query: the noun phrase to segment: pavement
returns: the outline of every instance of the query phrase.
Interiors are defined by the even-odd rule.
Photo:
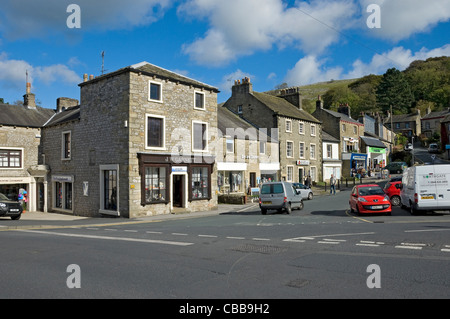
[[[160,215],[148,217],[142,217],[134,219],[103,217],[83,217],[71,215],[55,213],[33,212],[26,211],[22,216],[20,220],[14,221],[7,217],[0,217],[0,231],[20,229],[33,229],[71,227],[84,227],[91,226],[131,224],[160,222],[169,220],[195,218],[225,214],[239,213],[258,208],[258,202],[256,201],[241,205],[229,204],[219,204],[217,210],[202,212],[185,213],[175,214]],[[329,185],[326,191],[323,188],[313,187],[314,197],[329,196]],[[378,183],[384,181],[379,179],[368,178],[363,180],[363,183]],[[353,186],[353,181],[349,180],[348,187],[342,186],[342,190],[336,190],[336,192],[350,190]],[[358,180],[356,183],[359,184]]]

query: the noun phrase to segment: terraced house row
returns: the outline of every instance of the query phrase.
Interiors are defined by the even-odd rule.
[[[319,97],[316,111],[312,114],[303,110],[301,93],[295,88],[266,93],[254,92],[250,78],[238,79],[232,89],[232,96],[224,103],[217,105],[217,88],[146,62],[141,62],[98,77],[85,75],[80,87],[80,100],[59,97],[55,110],[36,106],[35,97],[28,83],[23,105],[0,104],[0,192],[14,199],[22,189],[28,191],[28,210],[50,211],[83,216],[97,216],[104,215],[131,218],[181,212],[207,211],[217,208],[219,196],[230,194],[246,194],[265,181],[281,180],[303,182],[306,178],[315,183],[326,180],[333,174],[338,177],[350,174],[352,167],[361,165],[365,167],[386,161],[391,146],[389,137],[384,138],[380,133],[384,126],[365,114],[362,121],[353,120],[348,112],[333,112],[324,108]]]

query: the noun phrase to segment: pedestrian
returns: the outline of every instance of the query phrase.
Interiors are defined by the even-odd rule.
[[[336,193],[335,188],[336,180],[332,173],[330,179],[330,195],[333,194],[335,195]]]

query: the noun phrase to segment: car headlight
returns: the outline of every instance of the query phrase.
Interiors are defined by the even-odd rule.
[[[365,198],[361,197],[359,197],[358,200],[360,202],[367,202],[367,200]]]
[[[5,208],[8,206],[6,204],[2,203],[0,203],[0,208]]]
[[[385,196],[384,199],[384,201],[390,201],[389,197],[387,196]]]

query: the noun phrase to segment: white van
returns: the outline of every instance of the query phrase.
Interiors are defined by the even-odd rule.
[[[411,167],[404,171],[402,181],[401,191],[400,194],[402,206],[410,209],[411,214],[416,214],[422,211],[435,211],[450,210],[450,165],[446,164],[447,165],[428,165]]]

